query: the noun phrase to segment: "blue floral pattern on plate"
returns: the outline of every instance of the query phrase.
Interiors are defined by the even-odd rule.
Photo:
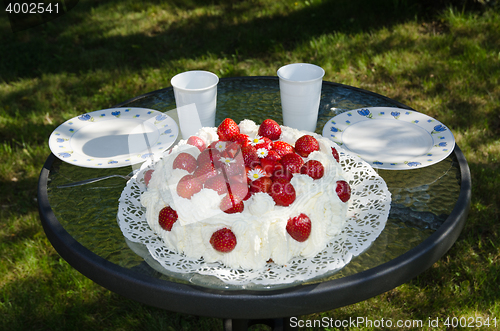
[[[179,132],[177,124],[171,117],[159,111],[143,108],[116,108],[100,110],[80,115],[65,122],[55,129],[49,138],[49,146],[54,155],[66,162],[79,166],[91,168],[108,168],[121,167],[144,162],[145,159],[158,157],[176,141]],[[130,143],[127,137],[134,135],[140,138],[147,133],[149,146],[143,151],[132,154],[124,153],[114,156],[100,156],[99,150],[101,142],[105,144],[108,138],[114,137],[110,142],[118,141],[117,150],[124,151]],[[119,131],[123,127],[132,129],[124,133],[107,135],[107,129],[111,132]],[[96,140],[92,146],[85,149],[81,146],[92,141]],[[87,132],[81,135],[80,132]],[[112,150],[116,146],[112,145]]]
[[[370,121],[368,125],[376,125],[378,120],[391,121],[398,121],[392,125],[387,127],[400,126],[404,135],[405,126],[410,124],[415,126],[422,135],[427,131],[426,140],[430,141],[427,152],[416,155],[408,155],[408,159],[404,161],[399,160],[375,159],[371,154],[367,155],[351,150],[349,151],[364,159],[375,168],[397,170],[414,169],[428,166],[436,163],[444,159],[453,151],[455,144],[455,140],[451,131],[444,125],[438,121],[424,114],[411,110],[387,107],[369,107],[354,110],[350,110],[336,116],[328,121],[323,128],[323,135],[342,147],[348,149],[343,138],[347,129],[355,128],[358,123],[365,121]],[[359,126],[364,128],[368,126]]]

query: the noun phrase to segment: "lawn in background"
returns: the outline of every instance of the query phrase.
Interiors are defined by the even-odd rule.
[[[39,171],[50,152],[47,143],[50,134],[61,122],[85,112],[106,108],[135,96],[169,86],[170,78],[179,72],[196,69],[210,70],[221,77],[260,75],[274,75],[281,65],[293,62],[313,62],[326,70],[325,80],[348,84],[383,94],[437,119],[450,127],[470,166],[473,181],[471,210],[464,231],[449,252],[428,270],[406,284],[361,303],[331,311],[299,317],[305,320],[317,320],[324,317],[342,320],[359,317],[375,320],[424,320],[449,317],[490,319],[490,329],[500,329],[500,251],[499,227],[500,147],[500,13],[498,2],[383,0],[234,1],[82,0],[69,12],[55,21],[13,34],[5,13],[0,14],[0,253],[0,330],[222,330],[221,320],[167,312],[126,299],[93,283],[62,260],[46,238],[38,217],[36,190]]]

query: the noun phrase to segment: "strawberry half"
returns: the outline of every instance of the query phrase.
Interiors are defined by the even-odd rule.
[[[189,199],[195,194],[199,192],[200,192],[203,187],[202,183],[193,175],[187,175],[183,177],[182,177],[180,181],[178,182],[176,190],[177,190],[177,194],[181,197]]]
[[[202,183],[203,183],[210,178],[215,176],[219,173],[212,162],[204,162],[206,163],[199,164],[193,175]]]
[[[171,231],[173,224],[177,221],[178,217],[177,212],[174,210],[169,206],[166,206],[168,207],[164,207],[159,213],[159,217],[158,220],[159,224],[163,229],[167,231]]]
[[[251,192],[250,192],[247,184],[245,183],[238,182],[232,181],[229,186],[228,191],[233,195],[236,200],[241,200],[246,201],[251,196]]]
[[[351,195],[351,189],[349,185],[346,181],[340,180],[341,181],[337,181],[336,192],[341,201],[345,203],[346,202],[350,199]]]
[[[271,119],[267,119],[263,121],[259,127],[258,133],[260,136],[269,138],[271,140],[278,140],[281,134],[281,128],[277,122]]]
[[[197,166],[197,161],[195,157],[188,153],[180,153],[174,160],[173,165],[173,169],[183,169],[189,172],[190,173],[194,172]]]
[[[242,199],[239,198],[241,197],[236,196],[232,193],[228,193],[227,195],[222,198],[220,205],[220,209],[226,213],[230,214],[243,212],[244,208],[244,204]]]
[[[297,139],[297,140],[295,144],[295,152],[301,156],[304,157],[308,157],[311,152],[320,150],[319,149],[319,144],[317,140],[313,136],[309,135],[305,135]]]
[[[205,182],[204,187],[205,188],[211,189],[215,191],[220,195],[226,194],[228,189],[227,186],[228,185],[226,182],[223,175],[219,174],[210,178]]]
[[[222,228],[222,229],[215,231],[212,235],[210,239],[210,243],[214,249],[220,252],[225,253],[231,252],[235,247],[237,243],[236,237],[230,229],[226,228]]]
[[[269,193],[277,205],[282,206],[288,206],[294,202],[296,197],[296,193],[294,187],[290,182],[283,178],[277,178],[272,184]]]
[[[210,148],[206,148],[208,149],[205,149],[199,154],[197,158],[197,162],[199,166],[204,164],[207,163],[213,163],[212,157],[212,153]]]
[[[309,160],[301,167],[300,172],[301,174],[305,174],[309,176],[314,179],[319,179],[323,177],[324,173],[324,168],[323,164],[319,161],[315,160]]]
[[[190,136],[187,141],[187,144],[197,147],[200,151],[201,152],[206,148],[206,144],[205,143],[200,137],[194,136]]]
[[[311,231],[311,221],[309,217],[303,213],[295,217],[291,218],[287,221],[286,230],[289,235],[294,239],[299,242],[304,242],[309,238]]]
[[[225,118],[218,127],[217,132],[218,135],[220,140],[226,141],[230,141],[233,136],[240,133],[239,128],[236,122],[229,118]]]

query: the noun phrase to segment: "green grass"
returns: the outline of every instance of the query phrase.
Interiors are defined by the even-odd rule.
[[[83,112],[106,108],[137,95],[169,86],[170,78],[178,72],[194,69],[212,70],[221,77],[252,75],[273,75],[282,64],[301,61],[318,64],[326,70],[325,80],[352,85],[386,95],[440,120],[451,128],[469,163],[473,181],[471,210],[464,231],[450,251],[431,268],[406,284],[364,302],[332,311],[302,316],[305,321],[325,317],[342,320],[360,316],[373,320],[387,319],[402,320],[455,317],[496,317],[500,325],[500,240],[499,236],[500,138],[500,9],[490,0],[488,5],[459,1],[451,8],[446,1],[350,0],[266,1],[262,0],[174,1],[111,1],[83,0],[67,14],[49,23],[13,34],[5,14],[0,14],[0,253],[0,330],[205,330],[223,328],[220,320],[167,312],[125,299],[97,285],[76,271],[60,258],[46,238],[38,218],[36,189],[39,172],[49,152],[47,141],[49,134],[62,122]]]

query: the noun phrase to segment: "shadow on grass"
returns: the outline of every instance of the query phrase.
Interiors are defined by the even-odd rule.
[[[219,319],[170,312],[142,304],[113,293],[87,279],[66,263],[56,254],[52,254],[44,258],[49,265],[44,269],[39,269],[36,274],[23,278],[18,278],[7,283],[2,290],[2,298],[1,302],[5,307],[9,307],[8,314],[3,316],[0,322],[0,329],[6,330],[139,330],[217,330],[223,325]]]
[[[0,65],[1,79],[7,82],[63,72],[74,73],[96,70],[109,70],[122,67],[131,68],[135,71],[145,67],[155,67],[166,61],[171,61],[180,58],[194,58],[208,54],[219,56],[236,54],[242,59],[256,57],[268,57],[271,53],[288,51],[318,35],[339,32],[350,34],[387,27],[427,14],[437,6],[424,7],[425,1],[411,1],[383,0],[379,1],[349,0],[323,1],[300,10],[290,9],[288,13],[259,17],[243,23],[234,23],[247,15],[248,8],[234,5],[238,2],[229,0],[215,2],[223,7],[218,14],[205,13],[188,19],[177,19],[176,25],[160,24],[148,32],[123,36],[104,37],[110,27],[106,22],[85,27],[87,18],[95,16],[101,10],[117,10],[112,6],[120,4],[119,8],[126,14],[144,11],[149,7],[164,4],[175,13],[179,9],[194,9],[214,2],[210,1],[172,1],[166,2],[150,0],[140,1],[107,1],[103,2],[92,1],[82,1],[71,11],[62,17],[46,25],[39,26],[15,36],[4,38],[5,47],[0,50]],[[7,36],[9,31],[3,31]]]

